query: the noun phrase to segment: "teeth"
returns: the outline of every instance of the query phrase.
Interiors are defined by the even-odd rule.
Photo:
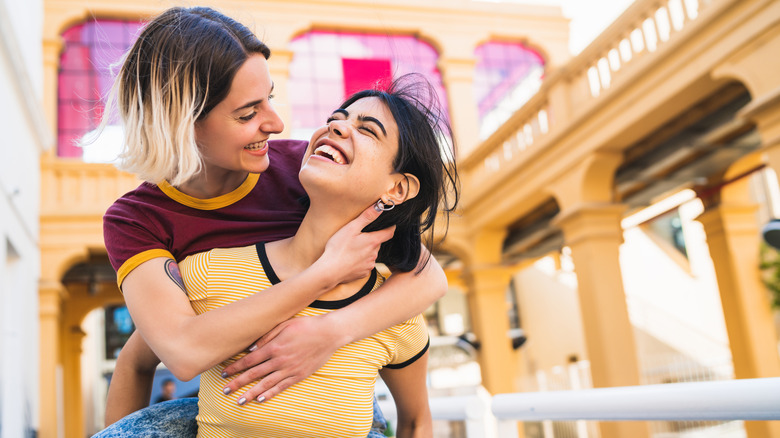
[[[315,149],[314,154],[328,158],[339,164],[346,164],[346,160],[342,153],[338,150],[328,145],[322,145]]]
[[[250,150],[257,150],[262,149],[265,145],[265,141],[263,141],[261,142],[253,143],[249,145],[245,146],[244,150],[245,149]]]

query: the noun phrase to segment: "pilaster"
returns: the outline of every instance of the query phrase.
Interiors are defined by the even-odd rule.
[[[442,74],[442,81],[447,94],[449,109],[450,120],[460,157],[464,157],[479,144],[479,118],[474,97],[474,72],[476,64],[476,59],[472,57],[457,58],[449,57],[441,57],[439,61],[439,68]]]
[[[66,295],[66,290],[60,282],[41,282],[39,286],[40,349],[40,393],[39,397],[40,409],[40,422],[39,437],[44,438],[57,438],[62,435],[58,429],[58,418],[62,418],[62,413],[58,411],[58,401],[62,394],[62,388],[58,385],[57,372],[60,361],[60,325],[62,314],[62,302]]]
[[[707,210],[696,219],[704,226],[710,252],[715,268],[734,363],[735,377],[740,378],[773,377],[780,376],[780,360],[778,356],[771,311],[767,294],[758,274],[760,233],[756,221],[757,204],[738,204],[720,205]]]
[[[625,206],[606,203],[588,203],[573,207],[561,212],[554,222],[563,230],[566,244],[570,247],[577,277],[579,297],[587,355],[590,362],[593,387],[631,386],[640,384],[639,366],[633,328],[629,319],[619,260],[619,247],[623,240],[620,222],[625,210]],[[602,438],[649,437],[649,430],[644,422],[601,422],[600,429]]]
[[[58,75],[60,60],[60,55],[64,47],[64,43],[61,36],[43,40],[43,110],[52,133],[55,135],[55,147],[48,150],[48,155],[57,156],[57,146],[58,139],[56,138],[58,123],[58,110],[57,106],[58,86]]]
[[[64,335],[63,350],[63,381],[64,413],[66,437],[85,437],[84,410],[82,392],[81,369],[82,342],[86,334],[79,325],[69,327]]]
[[[756,99],[746,106],[740,113],[740,117],[751,121],[755,124],[761,138],[764,155],[764,159],[767,165],[774,170],[775,174],[780,178],[780,86],[772,92]]]
[[[736,378],[780,377],[780,365],[773,319],[766,289],[761,283],[758,271],[760,234],[756,219],[757,205],[748,203],[730,203],[709,208],[697,218],[704,228],[717,279]],[[746,429],[749,437],[780,437],[780,422],[746,422]]]
[[[512,271],[507,267],[501,265],[501,252],[506,230],[489,230],[478,233],[473,240],[473,256],[463,270],[463,277],[468,290],[467,294],[472,327],[479,343],[479,362],[481,367],[483,384],[491,394],[514,392],[517,369],[516,352],[512,349],[509,335],[508,304],[506,295]]]
[[[512,348],[509,334],[508,303],[506,295],[512,271],[505,267],[494,265],[468,269],[464,274],[468,290],[468,300],[472,326],[479,343],[479,359],[482,375],[483,385],[492,394],[507,393],[516,391],[517,365],[516,353]]]

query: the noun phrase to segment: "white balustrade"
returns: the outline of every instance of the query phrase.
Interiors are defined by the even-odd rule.
[[[496,395],[488,399],[483,396],[469,396],[434,398],[430,400],[433,420],[465,421],[468,438],[498,437],[502,438],[517,437],[518,421],[570,421],[583,420],[606,421],[730,421],[734,420],[761,421],[780,420],[780,378],[762,378],[707,382],[679,383],[579,390],[504,394]],[[388,417],[394,417],[394,407],[382,404],[382,408]]]
[[[572,116],[568,111],[558,109],[555,105],[561,104],[581,110],[600,99],[624,77],[627,67],[642,58],[652,55],[670,42],[700,15],[709,4],[711,0],[637,0],[615,23],[556,74],[549,74],[537,94],[511,116],[507,122],[474,150],[465,160],[461,168],[463,173],[469,173],[472,181],[478,185],[507,168],[509,164],[524,160],[540,139],[563,128]],[[551,95],[558,93],[560,89],[564,90],[567,102],[551,102]],[[557,116],[552,119],[547,118],[550,111]]]

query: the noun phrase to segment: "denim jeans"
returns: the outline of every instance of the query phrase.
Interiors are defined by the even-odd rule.
[[[120,438],[137,436],[137,437],[160,438],[191,438],[197,436],[197,429],[196,416],[198,412],[198,398],[184,398],[155,404],[131,414],[127,416],[94,435],[92,438]],[[388,426],[375,398],[374,400],[374,416],[372,428],[366,438],[385,438],[384,431]]]

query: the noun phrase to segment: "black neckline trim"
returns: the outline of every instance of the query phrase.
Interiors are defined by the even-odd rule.
[[[267,253],[265,247],[265,242],[260,242],[255,245],[259,260],[264,269],[265,273],[271,284],[277,284],[281,282],[273,269],[271,264],[268,258]]]
[[[316,300],[307,307],[332,310],[342,308],[352,303],[365,296],[372,291],[377,280],[378,271],[374,268],[365,284],[361,288],[360,290],[351,296],[340,300]],[[274,270],[268,258],[265,246],[265,242],[260,242],[255,245],[258,257],[264,269],[265,273],[271,284],[277,284],[281,282]]]

